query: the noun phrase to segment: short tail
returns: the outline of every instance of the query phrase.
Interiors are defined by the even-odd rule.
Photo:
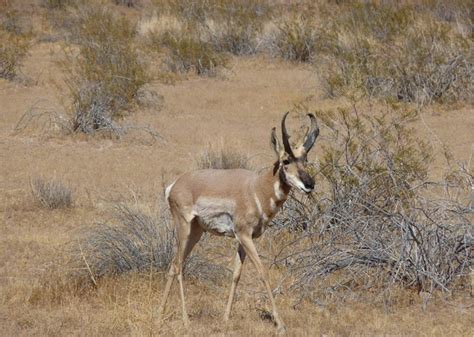
[[[176,181],[174,182],[168,186],[166,187],[165,192],[165,198],[168,203],[169,203],[169,198],[172,188],[174,185]]]

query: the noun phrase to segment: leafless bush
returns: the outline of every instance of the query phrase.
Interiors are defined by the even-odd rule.
[[[125,111],[130,109],[137,103],[139,90],[148,80],[144,64],[140,61],[134,46],[134,27],[124,18],[118,18],[105,9],[93,7],[89,8],[80,8],[77,13],[77,25],[73,30],[72,38],[79,46],[79,55],[70,54],[69,61],[73,66],[68,68],[67,84],[73,101],[73,113],[72,126],[73,130],[88,133],[104,129],[120,135],[120,128],[115,126],[113,119],[124,115]]]
[[[204,151],[196,158],[196,165],[198,169],[236,169],[240,168],[245,169],[249,169],[251,168],[249,156],[237,150],[220,145],[221,146],[210,146]]]
[[[58,180],[54,179],[47,180],[43,178],[37,178],[32,179],[31,184],[32,192],[35,199],[39,201],[43,207],[51,209],[55,209],[66,208],[72,207],[73,202],[72,195],[72,190],[67,186],[63,183]]]
[[[292,287],[316,301],[315,290],[332,274],[332,285],[325,290],[332,293],[338,288],[351,289],[358,287],[378,287],[382,291],[396,284],[430,292],[437,288],[449,292],[469,274],[473,259],[473,229],[474,209],[471,201],[453,195],[453,191],[461,192],[472,188],[473,175],[467,171],[456,174],[457,179],[450,179],[441,183],[448,193],[443,197],[439,197],[438,186],[428,181],[427,172],[431,153],[424,143],[415,138],[408,124],[414,116],[411,112],[389,108],[383,112],[362,113],[355,108],[351,111],[342,108],[336,112],[318,111],[319,118],[325,126],[326,136],[329,140],[322,150],[318,182],[322,191],[314,198],[296,197],[286,205],[282,215],[276,219],[276,225],[299,231],[298,237],[282,251],[280,262],[286,261],[290,266],[290,273],[293,280]]]
[[[76,271],[72,277],[86,284],[96,283],[105,276],[115,276],[131,272],[167,272],[174,255],[174,248],[176,244],[175,232],[167,214],[163,211],[157,216],[151,215],[125,204],[116,204],[114,215],[114,224],[104,223],[99,223],[85,233],[81,239],[73,243],[71,266]],[[191,255],[187,260],[185,266],[185,276],[205,281],[215,281],[228,271],[224,268],[216,265],[197,255]]]

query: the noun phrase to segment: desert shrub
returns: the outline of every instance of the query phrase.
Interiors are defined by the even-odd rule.
[[[142,21],[139,26],[139,32],[145,39],[151,50],[159,52],[165,52],[165,56],[164,63],[168,71],[179,73],[192,71],[201,76],[211,76],[216,74],[219,68],[225,67],[228,59],[225,55],[216,51],[211,44],[204,39],[201,31],[194,24],[172,15],[155,15]]]
[[[211,14],[203,21],[207,40],[213,45],[215,50],[223,52],[229,52],[235,55],[253,54],[257,52],[258,45],[257,38],[258,34],[262,31],[264,20],[269,17],[272,8],[264,2],[251,0],[253,1],[227,1],[221,3],[217,2],[215,12]]]
[[[62,9],[68,5],[72,3],[72,1],[70,0],[42,0],[42,5],[49,9]]]
[[[88,133],[98,130],[105,129],[109,130],[114,118],[122,116],[125,111],[133,107],[137,102],[139,89],[149,80],[145,66],[139,58],[134,45],[134,28],[125,17],[118,18],[106,9],[92,7],[79,10],[77,20],[79,25],[74,29],[72,40],[79,45],[79,52],[76,59],[75,54],[70,54],[69,60],[74,64],[68,73],[67,82],[73,102],[73,130]]]
[[[7,3],[3,4],[0,4],[0,25],[1,29],[13,34],[18,35],[23,35],[26,33],[25,29],[22,24],[20,15],[18,11],[12,7],[12,5]]]
[[[211,76],[216,74],[218,67],[225,66],[227,59],[225,56],[215,51],[210,43],[200,40],[198,36],[191,34],[185,32],[185,33],[177,35],[170,33],[165,34],[160,42],[168,48],[168,54],[165,62],[171,72],[187,72],[192,71],[199,75],[206,75]]]
[[[0,78],[11,80],[15,78],[18,73],[22,60],[26,55],[30,45],[30,29],[27,29],[23,19],[10,2],[0,2]]]
[[[36,177],[31,182],[32,193],[34,197],[43,207],[51,209],[55,209],[66,208],[72,207],[73,202],[72,195],[72,190],[66,185],[60,181],[56,179],[47,179]]]
[[[314,56],[316,45],[316,29],[310,19],[303,15],[299,15],[286,18],[276,24],[276,30],[270,34],[274,36],[269,37],[271,46],[270,45],[271,52],[287,60],[301,62],[310,62]]]
[[[473,65],[471,53],[472,41],[457,29],[456,25],[437,20],[430,13],[416,11],[414,7],[391,4],[381,5],[353,3],[341,8],[337,15],[327,12],[322,15],[323,23],[318,33],[320,38],[317,47],[322,66],[320,72],[328,95],[332,96],[359,93],[369,96],[390,97],[409,102],[428,103],[434,101],[443,102],[469,99],[472,88]]]
[[[173,16],[177,17],[193,27],[194,30],[199,31],[200,39],[211,44],[214,50],[218,52],[229,52],[236,55],[251,54],[257,52],[258,43],[257,36],[262,29],[264,20],[269,18],[272,12],[273,6],[266,1],[257,0],[235,1],[237,0],[227,1],[222,0],[202,1],[178,0],[180,1],[156,1],[156,4],[160,11],[168,13]]]
[[[196,167],[199,169],[236,169],[240,168],[245,169],[249,169],[251,168],[249,156],[237,150],[221,145],[219,146],[210,146],[204,151],[196,158]]]
[[[29,47],[29,43],[25,38],[8,33],[0,31],[0,78],[11,80],[17,75],[21,62],[22,58],[26,55]]]
[[[420,140],[415,138],[409,122],[416,116],[411,112],[399,107],[387,107],[386,111],[372,111],[366,112],[344,109],[317,112],[328,141],[322,146],[317,181],[320,188],[315,198],[294,196],[285,206],[282,215],[276,219],[277,228],[283,226],[298,231],[297,238],[286,246],[280,260],[289,263],[293,289],[301,291],[302,295],[317,302],[323,300],[320,296],[331,296],[340,291],[371,288],[372,293],[378,289],[381,293],[393,286],[402,286],[430,292],[436,289],[448,291],[469,274],[473,259],[472,252],[473,243],[472,220],[474,216],[473,210],[469,203],[448,195],[444,198],[439,196],[439,191],[429,188],[435,185],[426,178],[431,155],[428,147]],[[446,181],[441,184],[457,191],[471,189],[472,173],[464,185]]]
[[[124,204],[116,204],[113,223],[100,223],[86,231],[78,241],[73,243],[71,265],[77,271],[71,276],[81,282],[97,284],[101,278],[108,276],[116,276],[132,272],[167,272],[174,256],[175,238],[175,232],[169,221],[169,217],[164,211],[157,215],[151,215],[137,208]],[[224,268],[216,265],[197,255],[193,254],[186,260],[185,269],[185,276],[204,281],[215,281],[228,271]]]
[[[129,7],[137,7],[139,3],[139,1],[137,0],[113,0],[113,2],[117,5],[119,5]]]

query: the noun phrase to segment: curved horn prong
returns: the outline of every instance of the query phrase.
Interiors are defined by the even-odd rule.
[[[282,139],[285,151],[290,157],[294,158],[294,155],[289,142],[289,136],[287,132],[285,124],[286,118],[289,113],[287,111],[283,117],[281,124],[282,134]]]
[[[310,114],[307,114],[311,120],[311,124],[310,129],[304,142],[303,146],[305,153],[308,153],[311,149],[315,142],[315,141],[319,134],[319,129],[316,118],[313,114],[309,113]]]

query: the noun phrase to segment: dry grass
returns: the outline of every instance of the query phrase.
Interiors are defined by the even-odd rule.
[[[88,284],[96,286],[104,278],[116,277],[129,273],[167,272],[174,255],[176,242],[174,225],[170,221],[169,216],[163,209],[162,214],[152,215],[136,207],[125,204],[115,204],[114,209],[114,224],[99,223],[84,233],[80,239],[72,243],[69,269],[74,270],[70,277],[74,284],[82,283],[82,287],[87,287]],[[216,265],[193,253],[185,263],[185,276],[197,279],[202,282],[219,280],[225,273],[225,269]]]
[[[199,155],[196,159],[196,167],[199,169],[251,169],[250,161],[250,157],[239,150],[233,149],[225,146],[221,144],[222,145],[211,145]]]
[[[73,204],[72,191],[69,187],[60,181],[56,179],[46,179],[37,177],[31,180],[31,185],[32,193],[35,199],[44,207],[50,209],[70,208]]]

